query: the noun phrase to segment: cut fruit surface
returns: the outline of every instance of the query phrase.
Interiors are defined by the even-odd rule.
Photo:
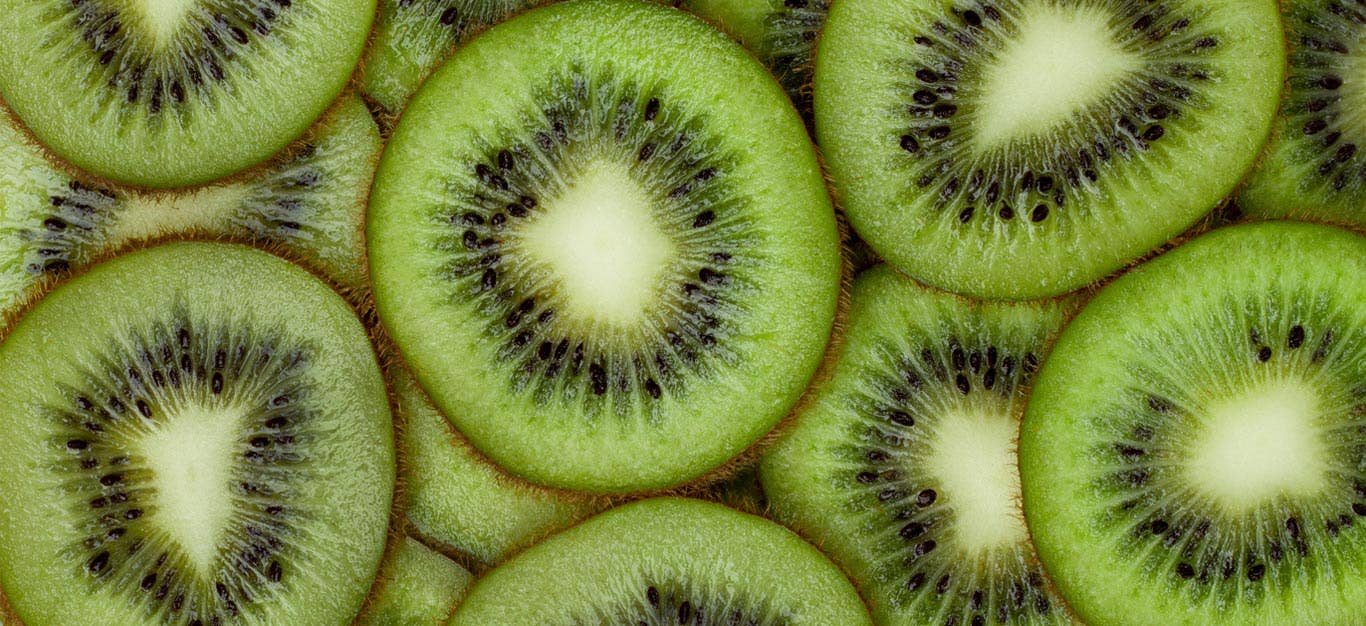
[[[260,163],[301,135],[343,90],[361,54],[375,11],[375,0],[82,0],[4,0],[0,5],[7,24],[0,37],[0,91],[6,103],[42,143],[74,165],[109,180],[142,187],[169,188],[209,182]]]
[[[595,492],[624,492],[671,487],[701,476],[744,451],[788,413],[820,363],[833,326],[842,269],[834,215],[814,153],[796,112],[761,66],[721,33],[678,11],[642,2],[572,2],[534,10],[492,29],[457,52],[410,103],[380,164],[368,219],[369,252],[380,317],[433,402],[479,450],[516,475],[549,486]]]
[[[365,614],[356,620],[356,626],[438,626],[445,623],[473,581],[473,576],[456,562],[426,547],[415,539],[406,536],[394,552],[388,557],[381,571],[381,580],[378,595],[372,602]]]
[[[1062,303],[974,304],[917,285],[885,265],[863,272],[854,284],[849,323],[841,359],[830,381],[820,386],[812,403],[796,417],[795,424],[763,458],[760,474],[775,517],[792,525],[848,569],[881,624],[1066,624],[1072,619],[1035,560],[1019,505],[1020,491],[1015,441],[1030,381],[1066,311]]]
[[[635,502],[602,514],[533,547],[492,572],[475,585],[450,622],[451,626],[483,626],[541,624],[750,624],[758,626],[849,626],[872,625],[854,587],[826,557],[789,531],[769,521],[708,502],[667,498]]]
[[[1072,607],[1087,621],[1111,624],[1351,624],[1366,614],[1366,316],[1366,238],[1329,226],[1275,222],[1225,228],[1200,237],[1130,272],[1103,289],[1067,327],[1039,375],[1022,428],[1020,448],[1024,511],[1042,560]]]
[[[680,6],[714,23],[735,37],[770,69],[803,115],[809,119],[811,112],[811,85],[816,44],[829,9],[830,0],[682,0]]]
[[[305,270],[263,252],[230,244],[180,243],[134,252],[99,264],[49,293],[11,328],[0,349],[0,438],[7,442],[0,468],[0,581],[17,616],[28,626],[79,624],[339,624],[351,619],[364,603],[384,550],[395,477],[392,425],[382,376],[364,328],[346,302]]]
[[[882,258],[927,284],[988,300],[1040,298],[1072,291],[1100,279],[1188,228],[1225,198],[1253,163],[1267,137],[1279,95],[1285,65],[1277,6],[1269,0],[1123,2],[1114,0],[1060,3],[1043,0],[990,1],[852,0],[833,6],[820,40],[815,79],[816,132],[852,226]]]

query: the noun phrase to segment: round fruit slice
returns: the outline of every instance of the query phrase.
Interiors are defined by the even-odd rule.
[[[971,304],[949,294],[924,289],[883,265],[863,273],[854,284],[850,320],[841,359],[831,380],[819,387],[812,404],[797,417],[796,425],[763,457],[760,474],[775,517],[791,524],[845,567],[872,606],[879,625],[1062,624],[1071,620],[1035,559],[1021,511],[1015,441],[1028,387],[1050,341],[1064,320],[1063,302]]]
[[[0,115],[0,170],[11,173],[0,182],[0,309],[9,310],[46,277],[66,272],[133,241],[180,235],[224,236],[282,248],[352,293],[368,290],[363,235],[365,205],[382,144],[377,126],[359,97],[346,97],[298,144],[251,176],[190,190],[148,193],[85,182],[48,163],[41,149]]]
[[[20,319],[0,346],[0,439],[7,443],[0,465],[0,581],[19,620],[30,626],[69,624],[340,624],[359,612],[377,572],[384,548],[395,476],[392,424],[382,377],[364,328],[346,303],[323,283],[293,264],[251,248],[226,244],[180,243],[134,252],[103,263],[55,289]]]
[[[478,449],[515,474],[542,484],[585,491],[622,492],[670,487],[707,473],[743,451],[777,423],[794,404],[823,358],[838,300],[841,266],[834,214],[810,143],[792,106],[760,65],[720,33],[680,11],[646,3],[612,0],[559,4],[525,13],[471,41],[425,84],[398,125],[377,173],[367,231],[378,311],[419,381],[439,408]]]
[[[1335,0],[1293,0],[1283,5],[1289,57],[1287,88],[1269,148],[1237,200],[1244,212],[1255,217],[1291,217],[1312,219],[1366,227],[1366,154],[1359,155],[1358,145],[1366,144],[1366,118],[1360,115],[1366,104],[1366,6]]]
[[[450,622],[451,626],[480,626],[544,624],[738,624],[762,626],[871,626],[865,607],[851,584],[825,556],[789,531],[765,519],[702,501],[665,498],[636,502],[602,514],[533,547],[489,574],[474,586]]]
[[[851,0],[833,5],[821,39],[815,79],[816,131],[851,224],[880,256],[924,282],[959,293],[986,298],[1040,298],[1072,291],[1104,277],[1184,230],[1217,205],[1250,168],[1268,134],[1281,89],[1285,61],[1277,5],[1271,0],[1177,0],[1085,2],[962,0]]]
[[[1067,327],[1039,374],[1022,428],[1020,458],[1025,514],[1040,556],[1069,604],[1088,622],[1110,624],[1351,624],[1366,616],[1366,238],[1328,226],[1279,222],[1231,227],[1200,237],[1138,268],[1106,287]]]
[[[208,182],[260,163],[301,135],[345,87],[362,51],[375,11],[375,0],[183,0],[169,3],[156,0],[0,0],[5,25],[0,35],[0,84],[4,100],[42,143],[78,167],[117,182],[161,189]]]

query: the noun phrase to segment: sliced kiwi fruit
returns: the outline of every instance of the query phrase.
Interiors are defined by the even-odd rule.
[[[381,161],[367,223],[368,250],[380,318],[433,402],[478,449],[510,472],[533,482],[565,489],[617,493],[668,488],[708,474],[742,452],[784,418],[822,361],[838,302],[842,268],[835,217],[811,146],[797,114],[777,84],[742,48],[700,20],[672,8],[624,0],[556,4],[523,13],[467,43],[428,81],[408,106]]]
[[[170,3],[153,0],[2,0],[0,6],[7,27],[0,29],[0,49],[12,51],[0,57],[0,96],[41,143],[80,169],[119,183],[152,188],[170,188],[210,182],[261,163],[301,135],[343,90],[362,52],[374,16],[376,0],[186,0]]]
[[[1330,226],[1269,221],[1215,230],[1142,265],[1104,288],[1066,328],[1038,376],[1021,431],[1020,456],[1024,510],[1041,559],[1076,612],[1095,624],[1355,624],[1366,614],[1366,237]]]
[[[1291,217],[1366,227],[1366,156],[1357,154],[1359,145],[1366,144],[1366,118],[1358,113],[1366,108],[1366,43],[1366,9],[1361,4],[1336,0],[1292,0],[1282,4],[1289,58],[1287,84],[1280,112],[1265,156],[1239,196],[1238,207],[1247,215],[1262,218]]]
[[[819,44],[814,91],[817,136],[851,224],[882,258],[927,284],[989,300],[1043,298],[1075,290],[1106,276],[1188,228],[1225,198],[1253,163],[1269,132],[1279,97],[1285,62],[1279,15],[1274,0],[1173,0],[1060,3],[1049,0],[852,0],[833,5]]]
[[[594,513],[599,505],[585,498],[538,487],[506,475],[477,453],[434,406],[410,375],[399,366],[390,371],[390,379],[402,425],[401,445],[405,455],[402,476],[408,519],[422,538],[471,557],[485,564],[497,564],[511,554]]]
[[[385,566],[381,568],[381,581],[377,596],[364,614],[355,622],[355,626],[438,626],[446,622],[472,581],[473,576],[459,564],[410,537],[406,537],[394,552],[386,558]]]
[[[7,442],[0,469],[0,580],[12,609],[27,626],[66,624],[338,624],[350,620],[364,603],[384,552],[395,480],[395,452],[387,391],[366,331],[347,302],[296,264],[255,249],[232,244],[175,243],[119,255],[54,288],[12,327],[0,348],[0,438]]]
[[[830,0],[682,0],[680,6],[720,26],[735,37],[768,66],[805,117],[811,117],[811,80],[814,69],[814,50],[830,6]]]
[[[1065,302],[974,303],[921,287],[884,265],[866,271],[855,281],[844,348],[835,372],[781,440],[764,455],[759,472],[775,518],[789,523],[846,568],[869,602],[878,624],[968,626],[986,624],[1063,624],[1072,620],[1034,556],[1020,507],[1015,440],[1031,379],[1067,312]]]
[[[429,74],[445,60],[464,41],[492,25],[545,0],[379,0],[374,33],[362,63],[361,89],[389,113],[398,113]]]
[[[475,584],[450,622],[451,626],[634,624],[704,624],[855,626],[872,623],[857,593],[847,579],[824,555],[789,531],[769,521],[708,502],[687,499],[661,498],[635,502],[609,511],[532,547]]]
[[[12,173],[0,182],[0,308],[11,309],[42,279],[82,266],[107,251],[141,239],[156,239],[179,233],[227,236],[279,247],[323,273],[345,290],[356,292],[366,290],[363,231],[365,203],[381,147],[378,128],[358,96],[346,97],[305,139],[267,167],[241,180],[184,191],[148,193],[77,179],[45,160],[40,148],[0,117],[0,169]]]

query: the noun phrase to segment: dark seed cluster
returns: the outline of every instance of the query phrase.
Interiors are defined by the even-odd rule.
[[[1324,554],[1335,549],[1335,541],[1366,513],[1366,474],[1336,474],[1331,479],[1335,487],[1322,497],[1279,505],[1235,521],[1187,484],[1178,464],[1192,424],[1199,423],[1201,390],[1218,386],[1190,380],[1191,371],[1217,370],[1220,365],[1189,363],[1170,373],[1137,368],[1145,390],[1136,390],[1119,406],[1107,407],[1109,428],[1116,434],[1108,449],[1096,452],[1112,466],[1099,485],[1116,496],[1110,523],[1127,524],[1127,549],[1151,562],[1151,571],[1164,572],[1186,585],[1193,597],[1260,598],[1264,591],[1260,586],[1226,585],[1220,582],[1237,578],[1251,584],[1276,578],[1320,575],[1306,571],[1302,564],[1335,562]],[[1343,337],[1332,323],[1317,328],[1296,320],[1298,315],[1271,315],[1275,305],[1247,307],[1259,321],[1240,336],[1227,335],[1229,352],[1245,354],[1240,366],[1248,380],[1266,380],[1269,372],[1304,381],[1353,373],[1353,367],[1334,360],[1334,353],[1360,353],[1362,337]],[[1324,398],[1325,407],[1337,407],[1340,414],[1320,416],[1342,435],[1333,437],[1331,453],[1338,468],[1366,468],[1366,384],[1339,388],[1342,398]],[[1212,354],[1224,354],[1222,345],[1208,351]],[[1323,318],[1322,312],[1315,312],[1312,318]]]
[[[306,457],[311,412],[303,401],[309,392],[300,375],[308,360],[308,350],[228,329],[251,326],[200,324],[180,312],[135,334],[101,358],[102,367],[83,376],[89,389],[64,391],[70,404],[48,408],[62,428],[51,443],[64,471],[66,490],[79,496],[73,514],[86,539],[69,548],[73,566],[83,571],[95,585],[118,589],[164,623],[203,626],[231,623],[251,603],[268,600],[286,584],[291,560],[285,546],[303,513],[288,503]],[[233,488],[234,524],[220,546],[223,555],[217,571],[206,577],[190,560],[176,541],[143,517],[157,515],[154,478],[134,443],[191,407],[246,407],[251,417],[239,436]]]
[[[328,183],[325,163],[330,159],[339,158],[340,146],[320,144],[303,144],[289,161],[263,174],[252,187],[249,196],[242,201],[245,209],[234,216],[234,225],[264,241],[287,242],[308,237],[302,231],[318,221],[315,217],[329,208],[318,205],[318,188]]]
[[[31,275],[59,274],[84,261],[92,244],[100,241],[100,227],[111,219],[111,212],[120,200],[111,192],[85,185],[73,180],[60,189],[53,190],[48,199],[52,213],[41,222],[19,232],[19,236],[25,243],[26,255],[24,267]]]
[[[51,45],[62,45],[74,50],[86,50],[95,60],[97,69],[110,97],[144,108],[152,114],[176,108],[190,100],[211,98],[216,83],[225,81],[235,71],[244,71],[242,50],[254,40],[270,37],[277,25],[294,8],[291,0],[213,0],[197,3],[176,35],[174,54],[160,51],[149,33],[117,3],[106,0],[58,0],[58,8],[72,26],[68,31],[80,41],[54,41]]]
[[[1028,546],[1020,545],[1016,554],[993,558],[989,569],[963,558],[960,551],[942,546],[953,534],[953,524],[972,522],[955,519],[950,494],[941,494],[935,477],[924,471],[937,422],[947,417],[956,407],[984,407],[1007,414],[1023,401],[1025,388],[1040,365],[1040,357],[1032,351],[1005,347],[988,338],[967,342],[951,335],[924,342],[908,353],[889,345],[880,352],[894,356],[873,374],[855,411],[863,419],[854,425],[858,443],[848,451],[847,479],[855,501],[850,505],[872,511],[870,522],[887,528],[876,540],[884,543],[886,577],[895,585],[887,594],[899,608],[921,615],[941,615],[946,626],[994,623],[1026,623],[1038,616],[1053,615],[1060,605],[1045,584],[1043,573],[1027,554]]]
[[[1356,104],[1343,99],[1343,85],[1352,75],[1352,50],[1366,33],[1366,7],[1352,1],[1328,0],[1311,4],[1298,3],[1291,11],[1287,22],[1291,47],[1288,70],[1289,100],[1283,109],[1290,131],[1305,138],[1303,155],[1314,158],[1314,167],[1307,170],[1305,183],[1314,186],[1330,186],[1335,191],[1357,199],[1366,194],[1366,161],[1356,156],[1363,129],[1350,126],[1358,117]]]
[[[781,9],[769,15],[766,21],[768,26],[767,32],[769,39],[766,43],[769,53],[768,64],[780,83],[792,98],[799,111],[806,113],[808,118],[811,110],[811,95],[808,88],[814,69],[814,56],[815,46],[829,10],[829,0],[784,0]]]
[[[1018,137],[1008,145],[985,152],[971,144],[972,117],[980,105],[983,73],[1001,50],[1007,49],[1029,7],[1021,0],[973,2],[958,6],[923,32],[913,34],[914,55],[905,61],[905,76],[896,99],[906,107],[897,114],[905,120],[905,131],[894,141],[907,160],[907,197],[927,198],[923,205],[935,207],[949,225],[1013,223],[1040,223],[1057,218],[1101,186],[1116,162],[1137,159],[1166,135],[1168,121],[1201,104],[1199,94],[1215,70],[1204,60],[1219,44],[1218,37],[1202,30],[1198,22],[1169,2],[1101,0],[1091,2],[1113,16],[1114,40],[1123,48],[1145,59],[1144,66],[1080,117],[1086,119],[1044,139]]]
[[[425,37],[421,40],[429,45],[452,46],[463,40],[479,28],[502,21],[518,10],[533,3],[523,0],[397,0],[394,6],[404,15],[419,17],[420,21],[411,22],[414,28],[426,33],[435,28],[447,34],[446,39]],[[409,39],[401,32],[398,37]]]
[[[639,592],[633,597],[623,599],[623,605],[606,614],[613,616],[609,621],[599,614],[577,622],[581,624],[609,623],[636,626],[785,626],[792,622],[788,616],[752,602],[710,589],[679,583],[654,583],[642,581]]]
[[[654,402],[666,394],[681,394],[690,375],[707,376],[712,360],[731,357],[724,347],[748,287],[734,276],[731,268],[753,262],[749,251],[756,236],[743,218],[747,203],[725,180],[731,158],[719,152],[702,132],[703,122],[669,103],[668,95],[603,77],[575,73],[553,81],[540,96],[539,129],[505,133],[518,139],[490,139],[483,161],[468,164],[451,179],[445,224],[452,234],[454,258],[449,271],[457,286],[453,299],[475,299],[490,322],[486,334],[502,345],[498,357],[509,368],[511,388],[545,402],[555,399],[584,404],[587,416],[607,410],[620,415],[650,412]],[[615,159],[624,164],[653,199],[655,220],[674,237],[681,259],[669,272],[670,287],[653,311],[638,343],[626,351],[609,338],[579,336],[570,325],[560,323],[564,314],[551,287],[528,271],[525,251],[517,249],[516,229],[546,210],[545,203],[571,185],[582,164],[595,159]]]

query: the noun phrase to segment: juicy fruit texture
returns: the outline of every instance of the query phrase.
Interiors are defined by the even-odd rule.
[[[11,310],[45,276],[61,274],[134,240],[186,233],[222,235],[285,248],[349,291],[366,290],[363,231],[365,205],[381,146],[377,127],[359,98],[347,97],[300,145],[252,177],[193,190],[150,194],[84,183],[48,163],[39,149],[4,119],[0,119],[0,200],[0,309]]]
[[[885,265],[863,273],[855,283],[844,352],[831,380],[819,388],[814,404],[797,416],[796,425],[763,458],[760,474],[776,518],[789,522],[849,570],[881,624],[1063,624],[1071,621],[1034,557],[1020,508],[1015,439],[1028,387],[1049,342],[1064,321],[1062,303],[974,304],[915,285]]]
[[[1040,557],[1080,617],[1106,624],[1237,624],[1356,623],[1366,611],[1366,370],[1366,238],[1328,226],[1275,222],[1231,227],[1202,236],[1130,272],[1102,290],[1065,330],[1039,374],[1022,429],[1020,455],[1024,508]]]
[[[1253,162],[1268,133],[1281,86],[1285,63],[1276,3],[1266,0],[1124,2],[1107,0],[1062,4],[1044,0],[968,1],[907,0],[852,0],[834,5],[821,38],[814,84],[817,134],[852,225],[882,258],[928,284],[976,297],[1017,299],[1045,297],[1071,291],[1097,280],[1186,229],[1225,197]]]
[[[844,575],[818,551],[782,527],[763,519],[703,501],[663,498],[637,502],[614,509],[532,547],[478,582],[449,623],[453,626],[481,626],[539,624],[752,624],[758,626],[872,625],[861,600]]]
[[[445,623],[473,580],[473,575],[450,559],[431,550],[412,538],[405,538],[380,572],[382,581],[378,597],[363,616],[356,621],[356,626],[437,626]]]
[[[363,327],[345,301],[299,267],[255,249],[226,244],[180,243],[131,253],[100,264],[52,291],[12,328],[0,349],[0,395],[4,408],[0,437],[7,442],[0,482],[0,583],[20,620],[29,626],[64,624],[338,624],[358,612],[380,565],[395,477],[392,425],[382,377]]]
[[[815,47],[829,9],[830,0],[682,0],[681,6],[728,31],[769,67],[804,116],[810,117],[810,99]]]
[[[410,103],[380,164],[368,219],[369,250],[379,314],[432,401],[479,450],[516,475],[543,484],[582,491],[625,492],[670,487],[705,474],[743,451],[777,423],[795,402],[821,361],[837,305],[841,267],[834,215],[813,151],[794,110],[762,68],[723,35],[681,12],[650,4],[612,0],[555,5],[531,11],[491,29],[458,52]]]
[[[498,564],[510,554],[593,513],[595,507],[591,502],[537,487],[504,475],[494,466],[480,457],[437,410],[407,372],[397,368],[389,375],[403,425],[401,440],[406,455],[402,478],[405,490],[407,517],[422,537],[473,557],[487,564]]]
[[[486,28],[538,3],[534,0],[380,0],[374,35],[362,63],[361,89],[389,112],[398,113],[429,74],[466,40]]]
[[[0,66],[0,95],[43,144],[78,167],[117,182],[146,187],[165,188],[204,183],[259,164],[300,136],[342,91],[360,57],[375,11],[375,0],[58,0],[4,0],[0,5],[7,26],[0,31]]]
[[[1335,0],[1296,0],[1285,3],[1284,16],[1289,57],[1287,89],[1268,150],[1239,196],[1239,206],[1249,215],[1266,218],[1290,217],[1366,227],[1366,155],[1358,155],[1358,146],[1366,141],[1366,117],[1359,112],[1366,109],[1366,6]]]

